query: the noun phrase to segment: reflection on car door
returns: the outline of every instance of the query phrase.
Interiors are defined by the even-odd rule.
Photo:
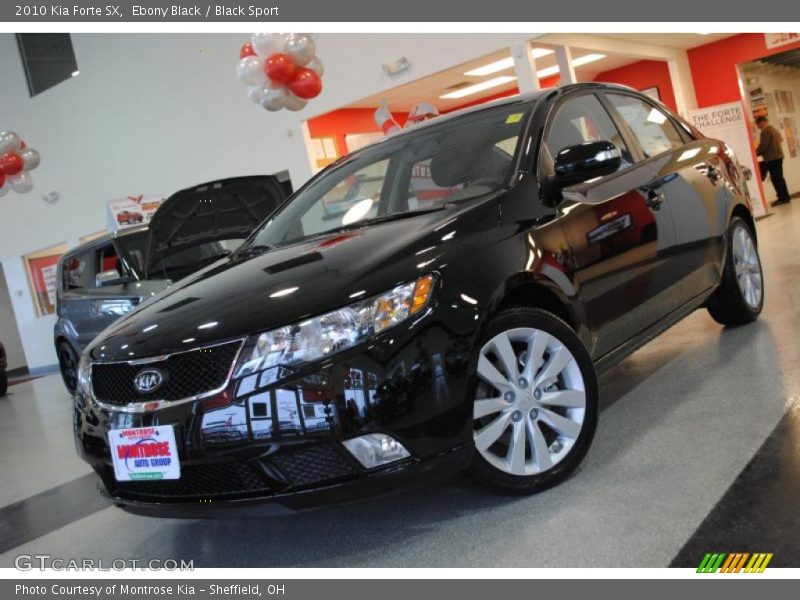
[[[564,148],[590,141],[609,140],[622,150],[623,162],[617,173],[573,187],[563,193],[558,208],[560,219],[571,248],[572,266],[593,338],[592,355],[598,359],[667,314],[663,298],[669,285],[668,267],[662,257],[674,248],[676,237],[672,221],[653,172],[632,149],[597,96],[585,93],[577,96],[569,96],[556,107],[545,132],[543,155],[552,171],[552,157]]]
[[[687,302],[717,284],[721,275],[719,269],[723,256],[727,208],[732,199],[725,179],[733,167],[720,142],[707,139],[695,140],[661,109],[643,98],[622,93],[607,93],[606,96],[623,121],[629,126],[646,160],[664,190],[676,231],[676,248],[670,265],[675,275],[675,286],[670,297],[675,307]]]

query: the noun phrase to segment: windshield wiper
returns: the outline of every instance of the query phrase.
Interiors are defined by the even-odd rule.
[[[440,206],[432,208],[394,213],[386,215],[374,217],[357,221],[328,230],[321,232],[317,235],[326,235],[332,233],[360,228],[369,225],[405,219],[446,209],[453,205],[444,204]]]

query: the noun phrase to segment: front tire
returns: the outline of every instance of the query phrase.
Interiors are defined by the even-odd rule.
[[[754,321],[759,315],[763,307],[764,298],[763,273],[753,233],[745,221],[738,217],[734,217],[731,222],[726,243],[726,258],[720,285],[708,301],[707,308],[713,319],[722,325],[731,326],[742,325]]]
[[[0,397],[6,395],[8,387],[8,378],[7,373],[4,372],[0,374]]]
[[[492,320],[482,341],[477,369],[478,386],[473,408],[475,453],[472,470],[479,480],[502,492],[526,494],[542,491],[559,483],[575,470],[587,452],[595,433],[598,411],[598,388],[595,370],[589,354],[573,330],[558,317],[540,309],[515,308],[501,312]]]
[[[60,370],[64,384],[71,396],[74,396],[77,390],[78,364],[78,357],[72,349],[70,345],[65,342],[61,342],[58,347],[58,358]]]

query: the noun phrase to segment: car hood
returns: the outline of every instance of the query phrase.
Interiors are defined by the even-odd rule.
[[[238,259],[234,255],[188,277],[142,305],[98,336],[89,349],[94,360],[127,360],[185,350],[206,344],[243,337],[308,318],[383,292],[434,270],[446,263],[453,254],[463,255],[481,247],[473,237],[497,221],[496,206],[489,199],[479,202],[469,202],[470,206],[453,207],[342,232],[315,237],[290,246],[278,248],[248,259]]]
[[[165,257],[194,246],[216,241],[245,238],[276,208],[284,202],[291,190],[287,175],[279,174],[230,178],[206,183],[176,192],[164,201],[150,220],[150,237],[148,250],[147,271],[157,262]]]

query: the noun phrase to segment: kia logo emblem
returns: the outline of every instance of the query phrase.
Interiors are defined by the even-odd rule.
[[[134,386],[138,392],[146,394],[153,392],[159,388],[164,383],[164,376],[159,370],[153,369],[148,369],[140,372],[134,377]]]

